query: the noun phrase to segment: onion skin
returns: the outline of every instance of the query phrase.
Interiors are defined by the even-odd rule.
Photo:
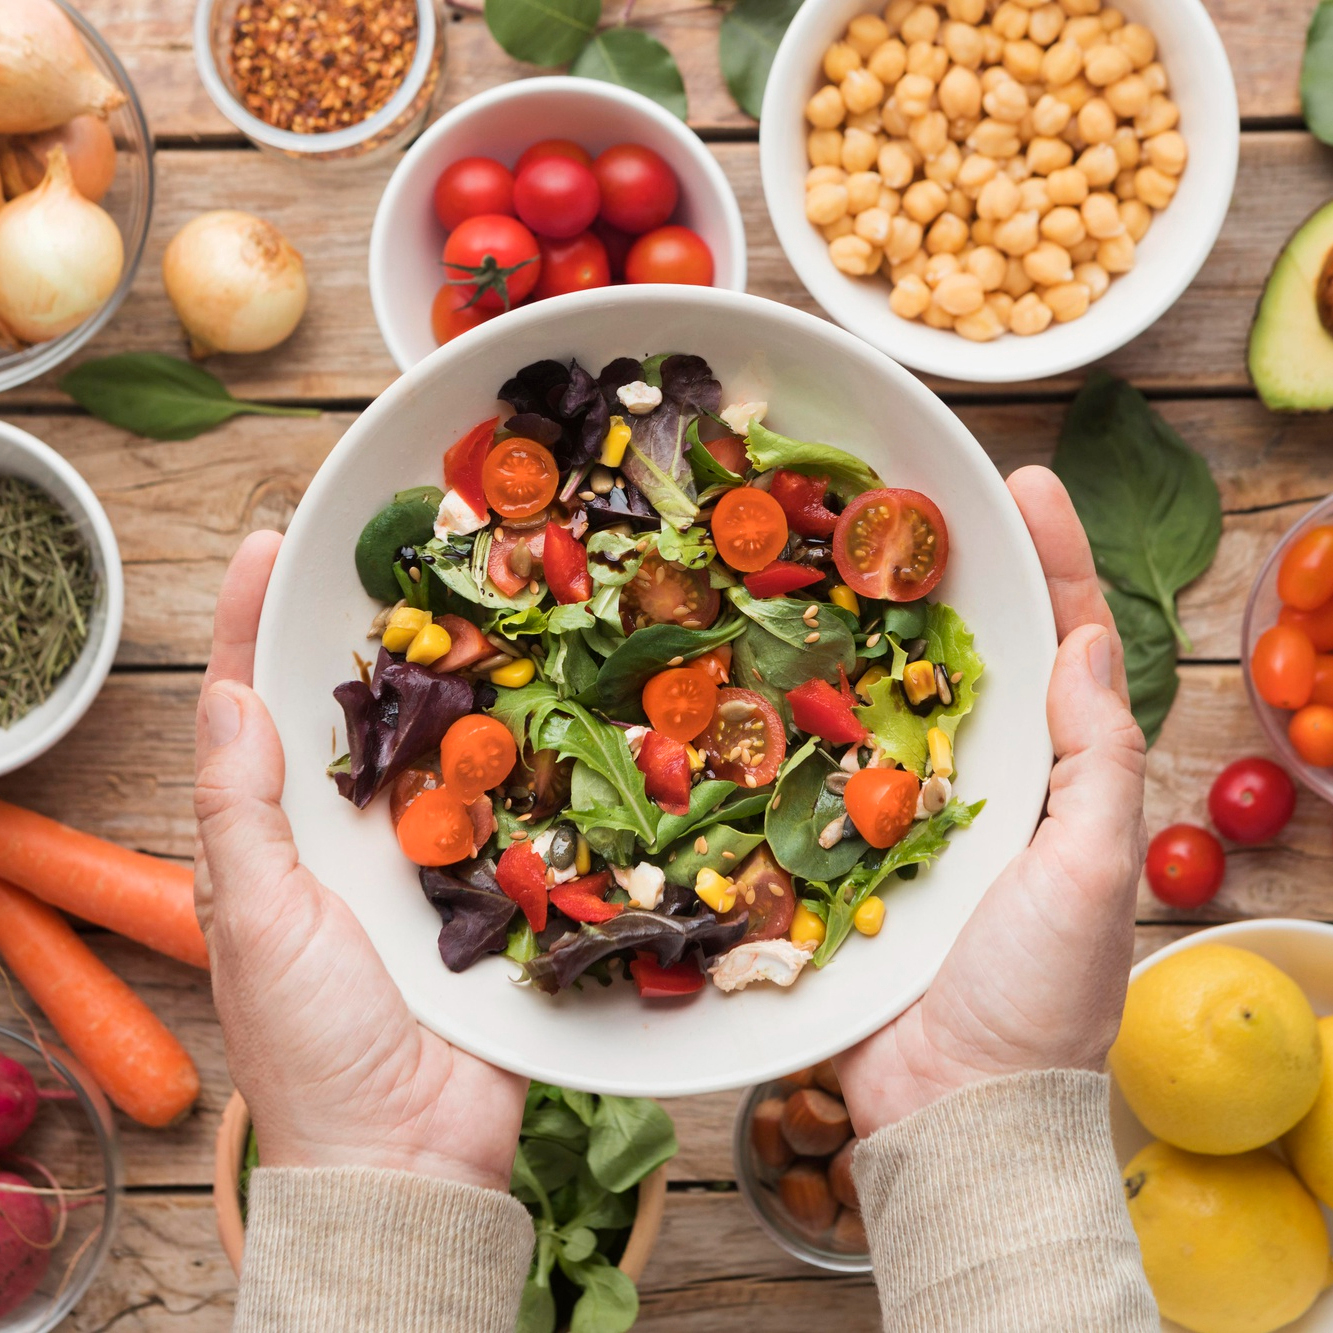
[[[272,224],[242,211],[220,210],[196,216],[172,238],[163,257],[163,275],[167,294],[190,340],[192,357],[200,358],[217,352],[250,353],[268,350],[287,338],[298,325],[306,306],[308,291],[302,257]]]
[[[75,188],[90,202],[100,203],[112,184],[116,170],[116,150],[114,138],[105,122],[94,115],[84,114],[55,129],[32,135],[12,137],[0,150],[0,180],[6,198],[12,199],[38,186],[45,177],[49,150],[59,143],[66,152]]]
[[[90,112],[103,118],[126,101],[125,95],[95,68],[73,24],[53,0],[4,0],[0,26],[0,134],[29,134],[54,129],[77,116]]]
[[[57,145],[49,153],[47,174],[41,185],[0,208],[0,323],[21,340],[31,343],[45,342],[65,334],[100,309],[115,290],[124,265],[123,243],[117,225],[103,209],[85,199],[74,187],[64,149]]]

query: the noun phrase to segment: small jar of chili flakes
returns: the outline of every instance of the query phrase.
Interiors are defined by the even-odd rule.
[[[421,130],[442,80],[445,32],[440,0],[197,0],[193,43],[199,75],[215,105],[256,147],[291,159],[346,164],[363,163],[389,154]]]

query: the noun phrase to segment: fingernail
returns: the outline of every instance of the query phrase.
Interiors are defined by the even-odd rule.
[[[1089,669],[1095,680],[1104,688],[1111,688],[1111,642],[1109,634],[1103,633],[1090,644],[1088,650],[1088,663]]]
[[[205,699],[205,707],[210,743],[213,747],[225,745],[237,736],[240,726],[240,716],[237,702],[221,690],[214,688]]]

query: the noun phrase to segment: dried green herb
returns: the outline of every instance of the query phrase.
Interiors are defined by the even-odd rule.
[[[97,595],[98,581],[91,551],[72,519],[49,495],[26,480],[0,476],[0,727],[6,729],[48,698],[63,675],[77,659],[87,639],[90,615]]]

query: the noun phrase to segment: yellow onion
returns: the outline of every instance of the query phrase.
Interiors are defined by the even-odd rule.
[[[63,335],[101,308],[116,288],[123,268],[123,244],[118,226],[102,208],[86,199],[75,189],[63,147],[57,145],[49,151],[47,173],[41,185],[0,208],[0,323],[25,342],[44,342]]]
[[[260,352],[277,345],[291,334],[306,310],[307,285],[302,257],[272,224],[242,211],[220,210],[199,215],[183,227],[170,242],[163,257],[163,275],[167,294],[191,342],[191,354],[199,358],[215,352]]]
[[[28,134],[53,129],[82,114],[91,113],[103,117],[126,101],[125,95],[95,68],[70,18],[51,0],[4,0],[0,7],[0,134]]]
[[[38,186],[46,174],[47,158],[51,148],[58,144],[64,148],[75,187],[90,202],[100,203],[112,184],[116,169],[116,145],[110,130],[104,121],[90,113],[75,118],[58,128],[31,135],[11,137],[0,148],[0,181],[6,198],[12,199]]]

